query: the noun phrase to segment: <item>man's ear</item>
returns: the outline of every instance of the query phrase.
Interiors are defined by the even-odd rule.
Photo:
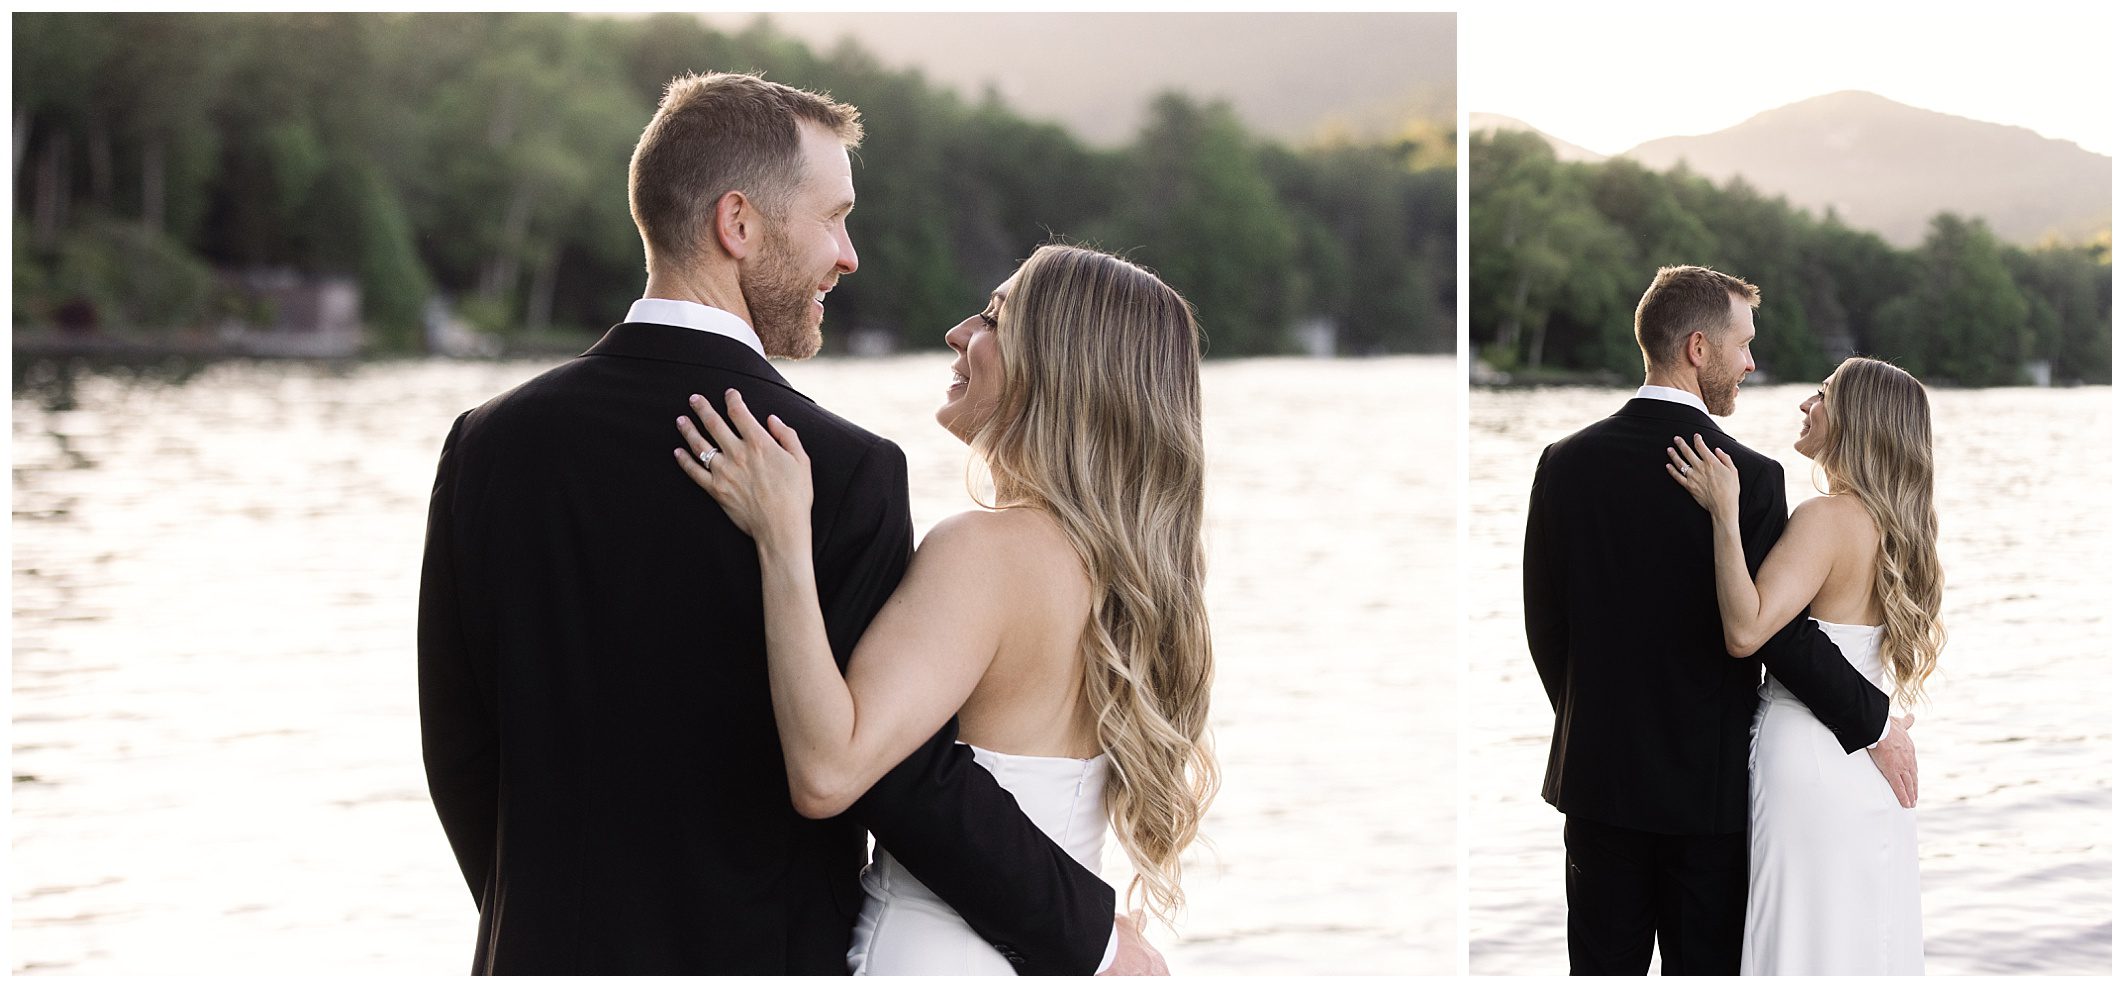
[[[754,251],[762,232],[758,210],[741,191],[731,190],[717,200],[712,219],[713,232],[717,241],[726,253],[734,259],[743,260]]]
[[[1694,331],[1684,342],[1683,355],[1691,367],[1702,368],[1707,362],[1710,345],[1707,335],[1701,331]]]

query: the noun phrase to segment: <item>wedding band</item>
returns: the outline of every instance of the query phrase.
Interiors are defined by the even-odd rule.
[[[715,456],[719,455],[720,450],[712,446],[698,454],[698,459],[704,468],[709,468],[712,460]]]
[[[1680,472],[1684,475],[1688,475],[1691,471],[1691,467],[1687,464],[1680,465]]]

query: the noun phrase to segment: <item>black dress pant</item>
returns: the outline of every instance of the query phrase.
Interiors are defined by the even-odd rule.
[[[1747,889],[1748,854],[1746,833],[1680,836],[1628,830],[1567,815],[1564,834],[1567,856],[1568,945],[1572,975],[1646,975],[1656,939],[1664,975],[1737,975],[1739,968]]]

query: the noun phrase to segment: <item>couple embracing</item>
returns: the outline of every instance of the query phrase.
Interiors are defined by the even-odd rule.
[[[1915,824],[1916,765],[1907,716],[1891,716],[1891,702],[1913,704],[1935,663],[1942,640],[1929,406],[1923,385],[1890,363],[1848,358],[1803,404],[1797,451],[1813,461],[1826,490],[1787,517],[1782,467],[1722,432],[1710,416],[1732,414],[1742,379],[1751,371],[1757,287],[1707,267],[1667,267],[1659,272],[1635,312],[1647,383],[1619,412],[1547,447],[1533,481],[1525,541],[1524,598],[1528,645],[1556,717],[1542,796],[1565,814],[1568,941],[1572,974],[1645,974],[1656,939],[1665,974],[1918,974],[1924,969]]]
[[[969,445],[993,478],[993,501],[940,523],[914,551],[903,453],[796,392],[767,360],[816,353],[827,292],[858,267],[846,220],[856,201],[848,154],[862,136],[855,108],[749,75],[710,74],[674,80],[633,154],[628,195],[649,258],[646,296],[588,352],[460,416],[444,445],[430,510],[419,625],[421,727],[431,794],[479,911],[475,973],[1163,973],[1163,963],[1097,875],[1109,825],[1138,873],[1130,891],[1163,918],[1181,903],[1178,857],[1195,836],[1217,776],[1205,742],[1211,653],[1204,600],[1198,328],[1188,303],[1144,269],[1091,249],[1043,246],[945,337],[956,358],[938,422]]]

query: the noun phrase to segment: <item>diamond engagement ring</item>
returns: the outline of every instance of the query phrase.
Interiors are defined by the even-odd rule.
[[[712,459],[720,453],[720,450],[711,446],[711,447],[701,452],[697,457],[704,468],[710,467]]]

